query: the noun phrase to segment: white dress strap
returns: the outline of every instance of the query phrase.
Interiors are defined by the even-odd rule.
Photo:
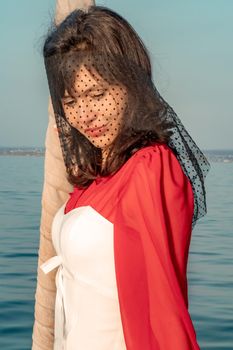
[[[42,264],[40,267],[44,272],[46,274],[51,271],[58,266],[59,266],[56,276],[56,281],[57,293],[55,303],[55,310],[56,316],[55,314],[54,337],[54,350],[63,350],[65,345],[66,333],[65,320],[66,322],[64,299],[65,299],[63,281],[63,269],[62,260],[61,256],[57,255],[52,257]]]

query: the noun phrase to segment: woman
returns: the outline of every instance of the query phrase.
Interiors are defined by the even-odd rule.
[[[132,350],[145,349],[199,349],[194,328],[188,310],[188,300],[186,271],[191,232],[197,220],[206,213],[204,179],[209,169],[209,163],[185,129],[173,110],[158,93],[152,81],[150,61],[148,51],[129,23],[113,11],[101,6],[90,6],[87,11],[75,10],[58,26],[52,29],[46,38],[43,51],[47,76],[68,179],[74,187],[69,198],[57,212],[53,220],[52,237],[56,255],[40,266],[46,274],[59,265],[56,277],[57,292],[55,311],[55,334],[54,349],[122,349]]]

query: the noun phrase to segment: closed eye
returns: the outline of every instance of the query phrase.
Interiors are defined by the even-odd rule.
[[[67,101],[63,104],[70,106],[73,106],[75,104],[75,100],[69,100],[71,101]]]
[[[105,93],[103,91],[103,93],[96,95],[91,96],[91,97],[98,98],[103,97]]]

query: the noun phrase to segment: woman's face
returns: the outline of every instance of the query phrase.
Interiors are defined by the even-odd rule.
[[[113,141],[117,135],[120,125],[121,125],[123,113],[126,106],[126,90],[123,86],[115,85],[107,85],[105,81],[99,77],[97,73],[95,74],[96,78],[95,80],[87,69],[82,65],[76,75],[74,89],[75,87],[74,97],[70,96],[66,90],[62,102],[63,108],[67,119],[71,125],[84,135],[95,146],[102,149],[107,148]]]

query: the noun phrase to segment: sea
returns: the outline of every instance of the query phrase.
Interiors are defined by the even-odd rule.
[[[43,187],[44,165],[44,150],[39,148],[35,149],[21,148],[8,148],[0,147],[0,154],[0,296],[0,349],[9,350],[30,350],[32,345],[32,332],[34,320],[34,309],[37,275],[41,205],[41,196]],[[193,230],[191,239],[187,272],[189,287],[189,311],[196,332],[198,344],[202,350],[233,350],[233,150],[208,150],[204,152],[212,166],[206,178],[207,206],[207,214],[199,220]]]

